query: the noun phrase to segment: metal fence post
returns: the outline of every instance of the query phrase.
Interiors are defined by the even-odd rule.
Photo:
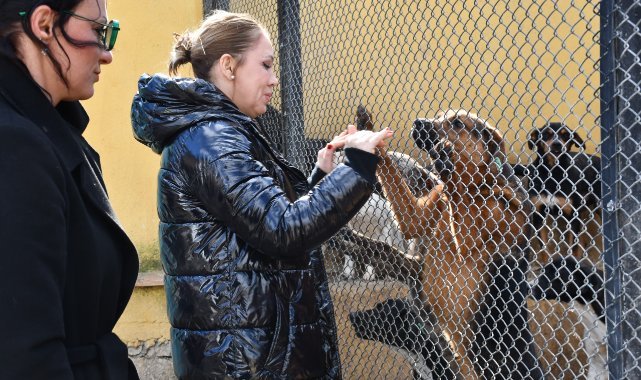
[[[283,153],[295,166],[301,167],[304,157],[298,153],[302,152],[301,144],[304,134],[303,94],[300,25],[300,6],[298,0],[280,0],[278,4],[278,20],[280,63],[280,82],[282,102],[283,127],[288,133],[284,139]]]
[[[603,228],[605,243],[604,261],[606,270],[606,297],[608,328],[608,351],[610,379],[641,378],[641,340],[638,333],[641,322],[641,276],[638,271],[641,260],[640,222],[638,216],[641,207],[641,153],[637,136],[641,133],[641,66],[639,62],[641,54],[641,33],[638,26],[641,21],[641,4],[636,0],[604,0],[601,5],[602,28],[601,32],[602,54],[601,68],[602,80],[601,97],[602,101],[603,207]]]
[[[616,116],[617,111],[615,94],[616,88],[615,77],[614,28],[614,0],[604,0],[601,4],[601,32],[600,36],[601,52],[600,70],[601,74],[601,114],[602,142],[601,146],[602,156],[602,208],[604,248],[603,257],[606,281],[606,310],[608,338],[608,367],[610,379],[622,379],[622,365],[619,354],[622,349],[621,310],[621,288],[619,260],[619,242],[618,237],[616,180],[618,167],[616,159],[616,150],[617,140],[615,132]]]
[[[623,361],[625,379],[641,379],[641,338],[638,334],[641,326],[641,276],[639,270],[641,259],[641,224],[639,217],[641,206],[641,151],[638,138],[641,134],[641,43],[641,32],[639,28],[641,21],[641,5],[638,0],[619,0],[617,6],[619,12],[615,13],[620,20],[616,20],[618,25],[616,38],[621,40],[616,46],[616,59],[619,64],[617,72],[617,92],[621,98],[619,102],[618,126],[622,129],[619,150],[622,155],[618,190],[621,208],[620,216],[622,244],[620,254],[624,296],[622,308],[623,318],[622,328],[624,341]]]
[[[229,9],[229,0],[203,0],[203,13],[205,16],[211,12],[212,10],[219,9],[228,11]]]

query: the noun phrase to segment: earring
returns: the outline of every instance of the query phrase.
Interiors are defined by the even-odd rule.
[[[230,79],[233,80],[235,79],[235,76],[233,75],[231,75]]]
[[[41,39],[43,38],[39,38],[40,42],[43,46],[41,49],[41,53],[43,56],[47,56],[49,52],[49,50],[47,44]]]

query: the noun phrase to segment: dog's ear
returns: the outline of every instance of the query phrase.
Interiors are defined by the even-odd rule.
[[[568,127],[568,129],[571,133],[571,138],[570,143],[573,143],[579,148],[585,149],[585,143],[583,139],[581,137],[578,132],[571,130]]]
[[[540,131],[538,128],[534,128],[529,134],[529,138],[527,142],[528,148],[533,151],[536,144],[540,137]]]
[[[356,125],[358,130],[373,130],[373,123],[371,115],[368,111],[363,105],[358,105],[356,113]]]

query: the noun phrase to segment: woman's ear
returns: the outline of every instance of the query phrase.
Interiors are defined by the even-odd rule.
[[[223,54],[220,58],[218,62],[219,67],[220,71],[224,77],[228,80],[235,80],[235,69],[236,61],[234,57],[229,54]]]
[[[35,36],[46,44],[55,36],[53,31],[55,22],[58,13],[52,9],[47,5],[40,5],[33,10],[29,20],[31,28]]]

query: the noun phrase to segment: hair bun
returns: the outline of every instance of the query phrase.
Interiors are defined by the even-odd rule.
[[[175,41],[169,62],[169,74],[176,75],[179,67],[187,63],[191,63],[191,51],[192,47],[191,36],[189,32],[186,32],[181,35],[181,34],[174,33],[174,37]]]
[[[191,34],[187,32],[183,34],[174,33],[175,42],[174,47],[174,52],[176,56],[176,60],[179,60],[185,62],[191,62],[191,50],[193,45],[191,39]]]

